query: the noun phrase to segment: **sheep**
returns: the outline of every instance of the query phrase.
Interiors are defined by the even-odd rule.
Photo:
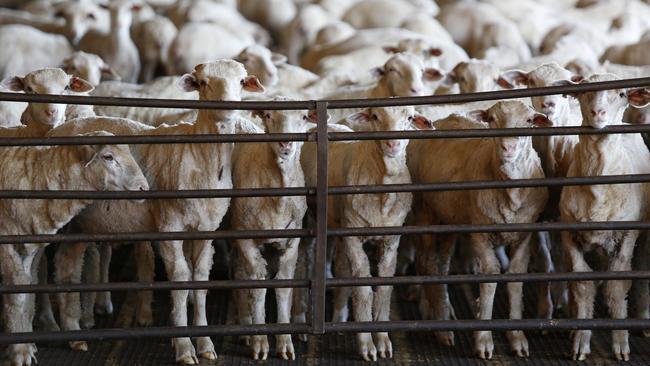
[[[87,81],[92,85],[95,86],[99,85],[102,79],[113,80],[120,80],[120,76],[99,56],[81,51],[77,51],[62,61],[61,68],[67,73],[79,77]]]
[[[533,148],[531,137],[516,137],[485,139],[417,140],[410,144],[407,159],[414,183],[457,181],[544,178],[540,160]],[[548,197],[547,188],[514,188],[506,190],[427,192],[416,197],[414,209],[415,221],[420,224],[482,224],[535,222],[545,207]],[[486,110],[473,111],[464,116],[455,114],[434,123],[435,129],[468,129],[548,126],[552,123],[545,117],[519,101],[501,101]],[[512,255],[507,271],[511,273],[526,273],[530,256],[530,233],[477,233],[470,235],[472,253],[477,259],[479,273],[499,273],[500,266],[495,252],[500,245],[510,247]],[[447,275],[456,235],[445,235],[435,240],[430,236],[423,236],[418,244],[417,271],[421,274]],[[449,319],[451,308],[445,285],[428,285],[423,287],[434,317],[438,319]],[[477,318],[491,320],[496,283],[480,284]],[[474,349],[481,359],[491,359],[494,348],[491,331],[476,331]],[[508,288],[510,303],[510,319],[522,319],[522,283],[509,283]],[[528,343],[522,331],[510,331],[506,334],[512,349],[520,358],[528,355]],[[454,345],[454,336],[452,332],[436,332],[436,337],[442,344]],[[440,157],[442,163],[428,157],[432,156]]]
[[[301,142],[270,142],[257,144],[242,144],[237,146],[233,153],[233,187],[238,188],[286,187],[305,187],[304,175],[300,163]],[[257,197],[233,198],[231,205],[231,227],[236,230],[275,229],[300,229],[307,208],[306,197]],[[233,241],[234,257],[234,278],[239,279],[265,279],[268,274],[266,257],[272,254],[263,251],[264,244],[272,244],[279,251],[275,279],[293,279],[296,268],[300,238],[293,239],[268,239],[252,240],[242,239]],[[315,112],[307,114],[300,111],[255,111],[253,114],[262,119],[267,133],[282,133],[305,132],[309,125],[306,121],[314,122]],[[251,324],[265,323],[264,301],[266,289],[241,290],[234,296],[243,302],[238,305],[240,322]],[[291,322],[292,288],[276,289],[278,316],[278,323],[287,323]],[[295,353],[290,334],[276,335],[276,353],[283,359],[295,360]],[[269,346],[266,334],[251,337],[251,347],[254,359],[266,360]]]
[[[361,0],[349,8],[342,17],[342,20],[359,29],[390,27],[397,27],[407,20],[416,13],[429,15],[431,17],[435,16],[439,10],[435,2],[427,1],[405,0]]]
[[[135,23],[131,29],[131,36],[135,45],[137,46],[141,63],[141,72],[138,80],[141,82],[149,82],[154,78],[157,68],[166,64],[170,46],[179,31],[174,24],[166,17],[157,15],[153,18],[145,21]]]
[[[429,14],[425,13],[413,13],[398,27],[421,34],[430,40],[434,40],[446,44],[454,44],[452,37],[438,21]]]
[[[132,0],[117,0],[110,3],[110,19],[111,25],[109,31],[105,33],[97,30],[92,30],[88,32],[79,40],[78,47],[81,50],[90,53],[96,54],[108,63],[120,76],[124,81],[131,82],[137,82],[141,67],[138,50],[130,35],[130,28],[132,24],[133,16],[133,12],[139,11],[142,6]]]
[[[409,52],[417,55],[421,54],[425,63],[430,62],[434,56],[437,64],[444,70],[451,70],[460,63],[469,60],[469,57],[464,50],[453,42],[434,42],[422,39],[405,39],[400,41],[394,46],[384,47],[384,51],[391,53]]]
[[[643,66],[648,64],[648,59],[650,55],[648,53],[647,48],[650,44],[650,40],[644,40],[637,43],[623,46],[613,46],[607,49],[601,58],[601,61],[609,61],[613,63],[628,65]]]
[[[271,42],[271,38],[268,32],[264,28],[257,24],[248,20],[237,11],[233,6],[208,0],[186,0],[176,3],[174,6],[167,10],[166,14],[176,27],[181,28],[185,23],[192,22],[207,22],[217,24],[234,34],[246,33],[252,37],[257,44],[267,45]]]
[[[195,92],[189,93],[179,89],[177,85],[179,77],[173,76],[161,77],[144,84],[133,84],[116,81],[101,82],[92,93],[93,96],[128,97],[143,98],[159,98],[195,100],[199,98],[198,93]],[[101,106],[95,106],[94,110],[97,115],[104,116],[120,117],[130,119],[141,122],[148,125],[157,126],[163,123],[173,124],[183,121],[192,121],[184,118],[193,115],[193,111],[184,109],[166,108],[156,108]]]
[[[34,70],[60,65],[62,61],[73,53],[72,47],[68,41],[64,36],[60,35],[46,33],[29,26],[16,24],[0,26],[0,49],[6,50],[0,54],[0,78],[4,79],[12,75],[23,75]]]
[[[191,22],[185,24],[179,31],[177,36],[172,43],[169,49],[169,53],[167,63],[165,67],[167,74],[172,75],[182,74],[191,71],[194,65],[212,60],[232,57],[237,54],[245,47],[255,44],[254,40],[250,35],[238,33],[233,33],[218,24],[195,22]]]
[[[12,169],[3,169],[0,175],[0,184],[3,189],[112,190],[147,190],[149,185],[126,145],[101,145],[96,146],[17,147],[0,149],[0,158],[4,166]],[[1,235],[54,234],[93,201],[90,200],[3,200],[0,204],[2,215],[0,222]],[[0,269],[3,285],[24,285],[37,283],[36,273],[43,250],[47,244],[11,244],[0,246]],[[4,294],[3,318],[6,331],[10,333],[19,332],[31,332],[34,313],[34,294]],[[32,365],[32,360],[36,363],[36,347],[33,343],[9,345],[7,353],[13,365]],[[84,135],[89,136],[111,136],[103,131]]]
[[[498,83],[500,74],[500,69],[491,62],[483,60],[472,59],[457,64],[446,76],[442,83],[445,88],[449,88],[454,84],[458,83],[460,93],[470,93],[491,91],[496,90],[500,87]]]
[[[412,182],[406,163],[406,148],[409,140],[385,140],[381,141],[363,141],[331,144],[328,150],[328,181],[330,185],[405,184]],[[329,197],[328,225],[334,227],[401,226],[410,210],[412,193],[388,193],[375,195],[346,195]],[[367,237],[346,237],[336,242],[334,266],[336,277],[370,277],[370,266],[368,258],[362,245],[369,240],[378,246],[378,276],[389,277],[394,276],[399,235]],[[352,288],[336,288],[334,298],[334,322],[347,321],[347,308],[348,298],[351,291],[354,320],[359,322],[370,321],[389,321],[392,286],[378,286],[374,294],[369,286]],[[347,117],[355,120],[355,124],[366,124],[366,129],[378,131],[397,131],[412,128],[425,129],[430,127],[430,121],[415,113],[415,108],[410,107],[387,107],[367,109]],[[381,358],[391,358],[393,353],[392,344],[386,332],[368,333],[357,333],[357,352],[367,361],[377,361],[377,354]],[[315,145],[306,145],[301,159],[305,173],[311,177],[307,180],[314,181],[314,169]]]
[[[238,4],[238,10],[248,19],[259,24],[269,31],[276,40],[280,38],[280,34],[285,26],[293,19],[297,12],[297,7],[293,0],[240,0]]]
[[[647,219],[648,184],[625,184],[624,185],[568,186],[563,188],[560,203],[561,218],[563,222],[618,221],[639,221]],[[567,176],[584,176],[650,173],[650,153],[639,134],[580,136]],[[595,254],[603,267],[598,270],[617,271],[629,271],[639,230],[618,230],[614,231],[590,231],[562,232],[562,242],[568,268],[573,272],[587,272],[593,270],[585,259],[585,254]],[[615,90],[581,93],[576,95],[580,103],[583,126],[598,129],[611,125],[621,124],[623,114],[628,105],[642,107],[650,104],[650,94],[647,89]],[[575,318],[592,319],[596,288],[593,281],[580,281],[569,284]],[[612,319],[627,319],[627,295],[631,281],[605,281],[604,286],[605,299]],[[591,330],[576,330],[572,338],[572,354],[574,360],[585,360],[590,353]],[[629,360],[628,330],[612,330],[612,350],[617,361]],[[615,80],[619,78],[612,74],[594,74],[580,83],[585,83]],[[568,79],[564,84],[575,84]]]
[[[91,91],[94,87],[84,79],[69,75],[59,68],[47,68],[31,72],[23,77],[15,76],[5,79],[2,83],[3,87],[11,91],[32,94],[54,94],[83,93]],[[66,104],[40,103],[29,103],[22,113],[20,121],[23,125],[0,130],[0,135],[4,136],[27,137],[42,136],[52,128],[64,122]]]
[[[153,231],[168,232],[188,230],[212,231],[217,229],[230,203],[229,197],[197,201],[175,200],[162,202],[150,201],[138,206],[125,202],[99,203],[88,208],[74,222],[88,232],[122,232]],[[152,187],[159,189],[232,189],[231,162],[232,143],[212,144],[139,145],[133,148],[134,155],[147,176]],[[50,132],[49,136],[66,136],[80,132],[108,129],[120,135],[223,134],[258,131],[252,123],[240,117],[236,111],[206,110],[201,109],[195,122],[155,128],[125,119],[100,117],[69,121]],[[232,60],[218,60],[213,62],[197,65],[192,73],[183,76],[178,83],[187,91],[199,91],[199,100],[241,100],[241,89],[249,91],[263,91],[263,87],[255,76],[248,76],[242,64]],[[213,249],[209,241],[161,241],[160,252],[170,281],[207,280],[212,263]],[[176,361],[185,364],[198,364],[197,356],[208,359],[216,359],[215,347],[209,337],[197,337],[197,352],[188,337],[173,339]],[[174,290],[172,294],[171,325],[178,326],[187,326],[187,290]],[[206,290],[196,290],[192,292],[194,299],[194,325],[207,325],[205,306]],[[184,249],[193,254],[186,259]]]
[[[336,22],[336,18],[320,6],[316,4],[309,4],[298,9],[296,14],[282,31],[282,36],[280,42],[281,48],[287,56],[290,63],[295,64],[299,64],[302,56],[307,46],[314,43],[319,31],[329,24],[336,24],[336,32],[351,35],[354,31],[352,27],[346,23],[342,22]]]

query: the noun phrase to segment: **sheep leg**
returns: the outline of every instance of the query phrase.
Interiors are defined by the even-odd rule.
[[[335,250],[339,253],[339,250],[349,263],[352,277],[357,278],[370,277],[370,266],[368,257],[363,248],[363,243],[359,237],[347,237],[342,239],[342,244]],[[352,305],[355,322],[368,322],[372,320],[372,312],[373,294],[371,286],[357,286],[352,289]],[[365,361],[377,361],[377,351],[370,333],[357,333],[357,343],[358,351]]]
[[[145,282],[150,283],[154,282],[155,270],[155,261],[153,249],[150,242],[139,242],[141,243],[136,243],[133,249],[136,262],[136,274],[138,282]],[[140,326],[149,326],[153,323],[152,304],[152,291],[138,291],[136,298],[136,308],[135,310],[136,324]]]
[[[112,245],[109,243],[98,243],[100,255],[99,267],[100,269],[100,283],[109,283],[109,271],[112,254]],[[98,314],[113,314],[113,305],[111,299],[111,295],[109,291],[102,291],[97,293],[94,311]]]
[[[291,279],[295,278],[295,272],[299,246],[300,242],[299,238],[289,240],[283,254],[279,257],[278,270],[275,279]],[[281,324],[286,323],[290,323],[291,317],[292,296],[293,288],[277,288],[275,290],[277,309],[277,322]],[[290,333],[289,334],[276,335],[276,354],[284,360],[295,360],[295,352]]]
[[[531,235],[528,235],[514,250],[514,254],[510,262],[507,273],[527,273],[530,256],[530,243]],[[519,282],[512,282],[507,284],[507,288],[509,297],[510,313],[510,319],[522,319],[523,311],[523,305],[522,301],[523,295],[523,283]],[[529,351],[528,342],[523,331],[507,331],[506,335],[510,344],[511,350],[519,357],[529,357]]]
[[[306,313],[308,297],[308,293],[307,288],[297,288],[292,290],[292,323],[306,323]],[[310,239],[303,244],[299,244],[298,252],[299,252],[294,278],[306,279],[312,277],[307,273],[311,273],[310,257],[310,253],[313,249],[314,240]],[[300,341],[307,342],[307,334],[299,334],[298,337]]]
[[[395,276],[397,258],[400,236],[389,236],[384,242],[380,244],[379,251],[379,258],[377,270],[378,277],[391,277]],[[392,290],[392,286],[377,286],[373,298],[373,321],[390,321],[390,302]],[[372,335],[380,358],[392,358],[393,353],[392,344],[389,337],[388,332],[379,332]]]
[[[446,236],[441,236],[439,243],[434,242],[430,243],[432,250],[428,251],[427,263],[430,263],[430,267],[432,272],[428,274],[439,275],[448,275],[450,267],[451,258],[455,245],[456,238],[451,234]],[[431,308],[433,319],[440,320],[448,320],[452,318],[453,310],[449,299],[448,288],[447,284],[441,284],[437,285],[430,285],[426,286],[425,293],[427,301]],[[450,346],[454,346],[454,333],[451,331],[440,331],[434,333],[438,341],[443,345]]]
[[[258,247],[253,240],[236,240],[234,245],[237,250],[240,261],[248,279],[263,280],[267,277],[266,261],[263,257]],[[250,289],[245,292],[247,296],[246,300],[249,313],[253,324],[265,324],[265,303],[266,289]],[[250,337],[251,346],[253,354],[252,355],[254,360],[266,360],[268,356],[269,347],[267,335],[256,335]]]
[[[641,319],[650,319],[650,297],[649,280],[636,280],[633,287],[634,305],[636,312],[635,317]],[[639,270],[648,270],[650,262],[650,246],[648,240],[650,240],[650,236],[646,234],[639,237],[638,253],[634,253],[634,264],[633,266]],[[641,333],[646,337],[650,337],[650,330],[645,330]]]
[[[334,293],[333,304],[333,322],[347,322],[349,318],[349,312],[348,301],[351,295],[352,288],[348,287],[335,287],[333,293]],[[336,248],[334,252],[335,259],[333,263],[336,277],[351,277],[351,265],[340,248],[343,245],[340,238],[335,238],[335,245]]]
[[[624,281],[606,281],[604,288],[605,299],[609,309],[610,316],[614,319],[627,319],[627,295],[631,285],[631,281],[626,280]],[[608,271],[631,271],[631,261],[638,232],[633,231],[627,233],[620,247],[618,255],[610,262]],[[630,351],[628,340],[628,330],[612,330],[612,347],[615,358],[619,361],[629,361]]]
[[[39,315],[38,319],[39,323],[39,328],[46,331],[59,331],[60,329],[58,324],[55,319],[49,294],[47,293],[38,294],[39,310]],[[48,261],[44,249],[40,255],[38,270],[38,282],[41,284],[48,284]]]
[[[471,240],[472,246],[479,263],[479,268],[478,272],[482,274],[496,274],[500,273],[499,262],[491,245],[488,234],[471,234]],[[482,283],[480,286],[479,309],[478,318],[484,320],[490,320],[492,317],[494,298],[496,289],[496,283]],[[491,331],[478,331],[474,333],[475,341],[475,349],[481,359],[491,359],[493,354],[494,346]]]
[[[536,257],[539,262],[538,266],[534,266],[539,270],[546,273],[551,273],[555,272],[550,250],[551,247],[550,236],[548,232],[537,232],[538,244],[536,247],[538,255]],[[537,317],[541,319],[551,319],[553,314],[553,304],[551,292],[551,282],[540,282],[536,284],[538,298],[537,309]]]
[[[100,256],[99,251],[96,245],[89,245],[86,251],[82,275],[82,281],[85,283],[99,283],[100,275],[99,266]],[[84,292],[80,294],[81,300],[81,309],[82,313],[81,318],[81,327],[87,329],[94,327],[94,306],[96,299],[96,292]]]
[[[210,240],[196,240],[192,242],[193,281],[208,281],[213,262],[214,250]],[[207,326],[206,302],[207,290],[203,289],[198,289],[191,292],[194,298],[193,315],[193,324],[197,326]],[[209,337],[196,337],[197,351],[200,358],[211,360],[217,360],[217,355],[213,343]]]
[[[594,281],[576,281],[569,284],[572,305],[575,307],[575,317],[579,319],[593,319],[593,308],[596,291]],[[562,232],[562,241],[569,265],[572,272],[591,272],[592,270],[587,263],[577,243],[575,243],[570,233],[566,232]],[[590,330],[579,330],[573,332],[573,343],[572,356],[574,360],[585,361],[590,353],[590,339],[592,334]]]
[[[88,245],[87,243],[73,243],[75,244],[62,245],[58,247],[55,256],[55,282],[58,284],[77,284],[81,283],[85,252]],[[81,309],[80,292],[58,293],[60,323],[63,330],[80,330]],[[83,341],[73,341],[68,343],[73,350],[84,351],[88,350],[87,342]]]
[[[184,254],[182,241],[164,241],[160,243],[160,252],[167,274],[168,280],[181,282],[190,280],[191,276],[188,264]],[[171,290],[172,304],[172,308],[170,316],[172,326],[179,326],[184,327],[188,325],[188,316],[187,304],[188,290]],[[172,338],[172,343],[175,350],[175,358],[178,363],[195,365],[199,363],[194,347],[189,337]],[[175,231],[172,226],[171,230],[164,228],[160,231]]]
[[[2,275],[2,283],[6,285],[24,285],[32,283],[30,267],[32,264],[29,257],[23,259],[13,246],[15,245],[0,245],[0,257],[2,260],[0,263],[0,271]],[[32,326],[31,319],[28,318],[29,313],[26,309],[29,304],[29,294],[22,293],[20,294],[13,294],[3,295],[3,313],[5,329],[7,333],[28,332],[32,331]],[[32,360],[36,363],[36,346],[32,343],[24,343],[22,344],[12,344],[8,346],[6,351],[12,364],[20,366],[32,364]]]

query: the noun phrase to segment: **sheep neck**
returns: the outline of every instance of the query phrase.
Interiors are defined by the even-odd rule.
[[[368,141],[364,143],[369,147],[371,153],[369,155],[374,161],[382,174],[383,184],[390,183],[389,181],[398,176],[406,169],[406,156],[404,153],[394,157],[386,156],[383,151],[378,141]]]
[[[496,178],[500,180],[525,179],[543,176],[539,159],[532,147],[532,143],[528,141],[527,145],[515,160],[506,162],[502,161],[495,147],[492,160],[492,170]],[[525,198],[526,193],[530,191],[530,188],[510,188],[503,190],[504,194],[508,199],[513,210],[521,205]],[[536,158],[539,162],[534,162]]]
[[[625,161],[625,158],[621,156],[622,150],[616,145],[620,145],[621,136],[617,134],[609,135],[580,135],[579,142],[576,153],[578,155],[575,160],[579,165],[579,173],[584,176],[593,176],[607,174],[617,174],[617,167],[621,167],[621,161]]]
[[[275,166],[281,179],[281,187],[291,187],[295,186],[293,183],[299,171],[302,174],[300,163],[300,149],[297,150],[291,158],[285,159],[278,157],[271,146],[275,142],[266,143],[266,145],[268,150],[266,155],[269,160],[267,166]]]
[[[32,109],[28,106],[21,116],[21,123],[23,123],[29,131],[29,136],[43,136],[54,127],[48,124],[42,123],[34,119],[32,115]]]

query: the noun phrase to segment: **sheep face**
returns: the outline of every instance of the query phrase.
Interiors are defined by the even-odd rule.
[[[84,165],[84,175],[87,180],[93,184],[95,189],[105,191],[125,190],[134,191],[144,191],[149,189],[149,185],[140,168],[131,154],[129,147],[126,145],[102,145],[98,146],[78,146],[81,161]],[[85,134],[87,136],[110,136],[111,134],[104,132]]]
[[[580,76],[575,76],[568,70],[555,63],[551,63],[542,65],[527,73],[517,70],[513,70],[505,72],[499,76],[498,83],[503,87],[507,89],[511,89],[518,85],[524,85],[530,88],[548,87],[557,85],[558,81],[569,79],[576,81],[582,80]],[[570,99],[564,95],[548,95],[544,96],[531,97],[533,107],[538,111],[544,114],[557,126],[563,119],[562,117],[570,114]]]
[[[314,110],[307,113],[303,111],[288,111],[256,111],[252,113],[259,117],[263,122],[267,133],[297,133],[306,132],[308,128],[312,126],[311,123],[316,123],[316,114]],[[279,160],[289,160],[293,158],[302,146],[302,142],[296,141],[290,141],[286,142],[271,142],[271,147],[274,153]]]
[[[69,75],[59,68],[37,70],[32,72],[23,77],[16,76],[5,80],[1,83],[11,91],[22,91],[28,94],[68,94],[71,92],[89,92],[93,90],[93,86],[88,82],[78,77]],[[66,104],[39,103],[30,103],[28,108],[24,113],[29,113],[31,122],[39,123],[51,126],[56,126],[64,121]]]
[[[383,67],[374,70],[375,75],[381,76],[383,82],[386,86],[391,96],[409,97],[410,96],[423,96],[430,93],[431,88],[425,87],[425,82],[440,81],[443,77],[442,72],[434,68],[425,68],[423,62],[419,58],[412,54],[406,53],[400,53],[390,58]]]
[[[72,44],[77,44],[80,39],[91,29],[99,28],[103,10],[98,6],[92,2],[66,2],[57,5],[54,17],[64,18],[66,26],[64,30],[65,36],[70,40]]]
[[[254,45],[246,48],[237,56],[237,60],[243,64],[250,75],[255,75],[265,87],[272,87],[276,85],[278,81],[278,72],[277,65],[282,64],[286,62],[286,57],[278,53],[274,53],[262,46]]]
[[[471,112],[470,116],[482,122],[487,122],[491,128],[500,128],[498,129],[511,128],[546,127],[552,126],[552,122],[544,115],[536,112],[533,109],[518,101],[504,101],[496,104],[487,110],[483,110]],[[521,136],[519,137],[509,137],[493,138],[492,140],[495,144],[495,151],[502,162],[512,162],[518,159],[522,152],[532,149],[531,136]]]
[[[627,90],[619,89],[579,93],[574,96],[579,99],[583,120],[583,125],[599,129],[605,127],[610,124],[618,124],[623,120],[623,116],[626,108],[630,106],[637,108],[642,108],[650,104],[650,91],[644,88]],[[581,81],[581,83],[609,81],[616,80],[619,78],[612,74],[595,74]],[[557,83],[560,85],[577,84],[574,81],[568,80]]]
[[[241,63],[233,60],[220,60],[197,65],[191,74],[185,74],[179,80],[179,86],[187,92],[198,91],[200,100],[211,101],[240,101],[242,90],[253,92],[263,92],[264,88],[256,76],[249,76]],[[224,115],[225,111],[207,110],[202,110],[206,115],[216,118]]]
[[[120,79],[119,75],[106,64],[99,56],[81,51],[77,51],[71,56],[64,60],[62,67],[68,74],[76,76],[86,80],[93,85],[98,85],[103,77],[107,79],[119,80]]]
[[[471,61],[458,63],[445,79],[445,83],[450,86],[454,83],[459,83],[460,93],[466,93],[483,92],[495,90],[498,86],[497,81],[499,77],[499,70],[497,66],[489,62],[482,60],[469,60]]]
[[[410,106],[404,107],[388,107],[370,108],[347,117],[350,122],[356,124],[368,124],[368,128],[363,130],[376,131],[402,131],[412,129],[432,129],[432,122],[423,116],[416,113],[414,107]],[[409,140],[377,140],[376,142],[383,153],[384,157],[393,158],[404,156]]]

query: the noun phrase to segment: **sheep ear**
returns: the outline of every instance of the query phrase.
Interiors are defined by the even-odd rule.
[[[553,122],[550,120],[544,115],[536,112],[532,120],[532,124],[536,127],[553,127]]]
[[[271,55],[271,60],[273,64],[277,66],[278,65],[284,64],[287,62],[287,58],[285,55],[278,53],[273,52]]]
[[[197,91],[199,88],[198,82],[194,76],[190,74],[185,74],[178,80],[177,85],[180,89],[185,91],[188,92]]]
[[[1,85],[7,89],[17,92],[22,91],[24,91],[25,87],[25,86],[24,82],[22,78],[17,76],[15,76],[6,79],[2,81]]]
[[[306,119],[308,122],[317,123],[318,121],[317,111],[315,110],[309,110],[307,115],[306,118]],[[331,118],[331,115],[328,113],[326,117],[327,118],[327,122],[329,122]]]
[[[514,89],[518,85],[526,85],[528,82],[528,76],[525,72],[518,70],[511,70],[503,73],[498,77],[497,82],[498,85],[505,89]]]
[[[372,76],[376,78],[380,78],[384,76],[385,75],[385,71],[383,67],[375,67],[377,68],[373,68],[370,72]]]
[[[387,53],[392,53],[390,54],[398,53],[400,52],[399,48],[390,46],[385,46],[381,48]]]
[[[640,88],[636,89],[632,89],[627,92],[628,101],[631,106],[635,108],[643,108],[650,105],[650,90],[647,88]]]
[[[444,78],[444,74],[438,69],[434,68],[427,68],[426,70],[425,68],[423,75],[423,79],[427,81],[438,81]]]
[[[264,88],[257,77],[253,75],[245,77],[242,81],[242,83],[243,89],[249,92],[258,92],[262,93],[266,90]]]
[[[418,114],[417,114],[412,118],[411,123],[413,127],[419,130],[432,130],[434,129],[433,122],[427,118],[422,115]]]
[[[73,75],[70,79],[68,86],[71,91],[79,93],[83,93],[93,91],[94,87],[91,83],[81,78],[74,76]]]
[[[350,115],[345,118],[346,121],[351,122],[355,124],[361,124],[366,123],[370,121],[370,111],[368,110],[364,110]]]
[[[121,76],[114,70],[109,66],[108,65],[104,65],[101,69],[101,74],[104,79],[111,80],[117,80],[117,81],[121,80]]]
[[[477,110],[466,113],[468,114],[466,115],[471,119],[478,122],[489,122],[489,115],[487,111],[485,110]]]

